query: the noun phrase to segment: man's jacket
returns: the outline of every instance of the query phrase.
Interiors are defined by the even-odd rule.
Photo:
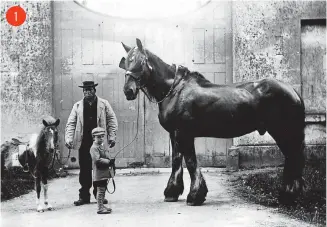
[[[84,120],[83,115],[84,103],[83,105],[83,99],[74,104],[74,105],[67,121],[65,132],[65,142],[73,141],[73,149],[77,150],[80,148],[83,136],[83,126]],[[106,135],[105,138],[104,144],[106,148],[108,145],[108,140],[106,139],[112,140],[116,140],[116,135],[118,128],[118,124],[116,116],[111,106],[107,100],[97,97],[97,127],[101,127],[107,130],[108,139]]]

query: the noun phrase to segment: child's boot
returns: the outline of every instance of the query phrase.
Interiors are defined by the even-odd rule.
[[[107,214],[111,213],[111,209],[110,208],[106,208],[103,204],[103,202],[105,194],[105,187],[98,187],[97,190],[97,201],[98,209],[97,213],[100,214]]]

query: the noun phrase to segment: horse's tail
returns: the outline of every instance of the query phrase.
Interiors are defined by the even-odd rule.
[[[300,94],[294,89],[299,98],[301,103],[300,102],[299,110],[300,108],[298,115],[299,113],[298,119],[299,117],[299,126],[300,128],[303,141],[302,140],[303,144],[304,147],[305,143],[305,131],[304,133],[305,127],[305,106],[304,101]]]

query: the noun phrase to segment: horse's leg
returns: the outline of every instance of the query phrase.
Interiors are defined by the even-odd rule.
[[[36,205],[37,203],[37,210],[38,212],[42,212],[44,211],[40,201],[41,184],[41,179],[40,175],[36,170],[35,174],[36,172],[35,176],[36,176],[35,182],[35,186],[37,195]]]
[[[48,210],[52,210],[52,206],[48,201],[48,186],[47,182],[48,176],[48,167],[44,167],[42,175],[42,179],[44,195],[44,200],[45,208]]]
[[[179,196],[183,193],[184,188],[183,179],[183,173],[182,162],[183,156],[178,149],[178,145],[176,142],[176,133],[174,132],[170,133],[170,137],[172,146],[172,172],[170,177],[168,181],[166,189],[164,190],[165,200],[167,202],[173,202],[177,201]]]
[[[294,202],[299,193],[305,188],[304,181],[302,177],[305,163],[304,150],[304,129],[294,124],[285,124],[278,129],[280,130],[267,130],[275,140],[280,149],[285,157],[285,161],[283,173],[283,186],[282,190],[280,194],[280,202],[287,204]]]
[[[205,200],[208,191],[205,180],[203,177],[201,172],[197,165],[197,161],[195,151],[194,142],[194,138],[183,138],[177,141],[180,145],[181,152],[184,156],[184,159],[188,170],[190,175],[191,181],[190,191],[187,197],[187,204],[192,206],[197,205],[202,205]]]

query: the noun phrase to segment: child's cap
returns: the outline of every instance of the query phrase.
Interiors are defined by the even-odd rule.
[[[97,127],[93,129],[92,132],[92,136],[103,135],[105,135],[105,129],[104,129],[100,127]]]

